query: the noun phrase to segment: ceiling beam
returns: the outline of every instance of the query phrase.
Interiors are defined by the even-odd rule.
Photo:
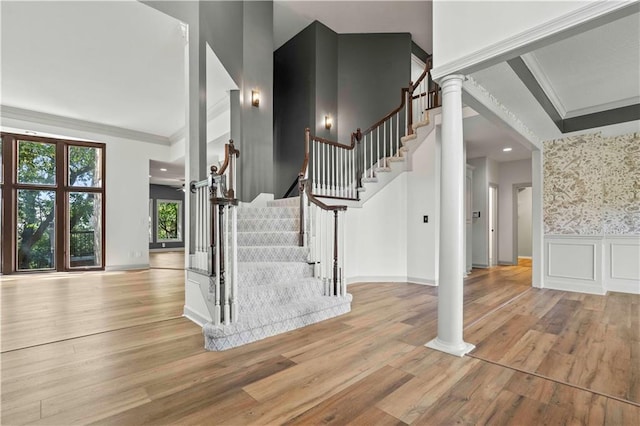
[[[640,103],[601,111],[568,118],[563,118],[553,104],[545,91],[536,79],[529,68],[521,57],[517,57],[506,61],[509,65],[562,133],[567,133],[632,121],[640,120]]]

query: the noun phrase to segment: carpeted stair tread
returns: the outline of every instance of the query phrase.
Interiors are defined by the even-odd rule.
[[[352,295],[348,294],[344,297],[336,297],[322,296],[293,303],[273,307],[272,309],[259,311],[241,316],[237,322],[227,325],[214,325],[208,322],[203,328],[205,339],[205,348],[211,350],[224,350],[269,337],[281,333],[303,327],[330,318],[349,312],[351,308]]]
[[[238,233],[245,232],[276,232],[299,231],[299,217],[295,218],[259,219],[238,219],[238,226],[237,224]]]
[[[298,196],[295,197],[293,197],[287,198],[274,200],[272,201],[268,201],[267,204],[270,207],[292,206],[299,206],[300,201]]]
[[[238,247],[249,246],[297,246],[299,241],[299,231],[288,231],[282,232],[238,232]]]
[[[305,247],[291,246],[246,246],[242,247],[238,247],[238,262],[307,262],[309,249]]]
[[[290,218],[299,218],[299,206],[286,206],[262,207],[244,207],[238,209],[238,219],[267,219]]]

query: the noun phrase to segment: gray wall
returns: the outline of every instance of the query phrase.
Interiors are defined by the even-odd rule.
[[[153,241],[149,243],[149,248],[152,249],[163,248],[161,243],[155,243],[157,233],[156,200],[179,200],[183,202],[182,209],[182,242],[165,242],[165,248],[184,248],[185,217],[184,192],[174,187],[162,185],[149,184],[149,198],[153,200],[151,221]]]
[[[401,88],[408,85],[410,78],[411,39],[409,34],[337,34],[317,20],[274,52],[274,135],[275,193],[276,197],[282,196],[296,177],[303,159],[304,151],[304,128],[310,127],[312,134],[346,144],[350,143],[351,133],[359,127],[365,129],[380,119],[401,103]],[[333,118],[332,128],[328,131],[324,125],[324,118],[327,114]]]
[[[527,187],[518,189],[518,203],[517,207],[518,219],[517,227],[518,237],[517,239],[518,243],[518,256],[531,257],[532,255],[532,187]]]
[[[239,163],[240,168],[238,194],[243,201],[249,201],[261,192],[273,192],[273,93],[273,1],[215,1],[191,2],[167,1],[143,1],[148,5],[190,25],[199,26],[199,34],[209,45],[240,89],[238,96],[231,103],[231,115],[235,121],[231,135],[241,153]],[[259,90],[262,98],[259,108],[252,107],[250,102],[251,90]]]
[[[411,77],[411,34],[339,34],[338,53],[338,106],[341,123],[338,134],[338,140],[343,143],[349,143],[351,134],[359,127],[364,130],[382,118],[401,103],[401,87],[408,87]]]
[[[236,145],[240,149],[239,170],[239,198],[243,201],[250,201],[261,193],[274,193],[273,136],[273,6],[271,1],[244,2],[243,16],[242,57],[241,114],[241,142]],[[255,89],[259,90],[261,97],[259,108],[251,106],[251,92]],[[222,41],[229,44],[228,36]]]
[[[274,54],[274,148],[275,180],[275,197],[282,196],[297,176],[304,157],[304,129],[309,127],[314,135],[330,139],[337,139],[338,120],[337,67],[338,35],[322,24],[315,21],[277,50]],[[324,118],[327,114],[333,118],[333,127],[328,131],[324,125]]]

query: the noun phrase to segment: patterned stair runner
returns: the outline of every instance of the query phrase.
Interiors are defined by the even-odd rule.
[[[308,264],[308,249],[298,246],[299,215],[298,198],[271,201],[269,207],[243,207],[238,210],[238,281],[240,314],[237,322],[227,325],[216,325],[209,323],[204,325],[205,347],[209,350],[225,350],[308,325],[346,313],[351,310],[351,294],[344,297],[324,296],[324,284],[313,276],[313,265]]]

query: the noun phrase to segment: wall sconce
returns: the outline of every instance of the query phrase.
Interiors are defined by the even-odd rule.
[[[257,90],[252,90],[251,95],[251,104],[255,107],[259,107],[260,99],[260,92]]]
[[[325,116],[325,128],[329,130],[331,129],[332,125],[332,118],[329,116]]]

